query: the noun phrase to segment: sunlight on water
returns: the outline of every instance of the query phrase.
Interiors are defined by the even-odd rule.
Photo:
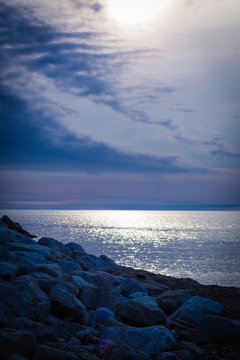
[[[25,228],[39,236],[53,237],[64,242],[74,241],[80,243],[87,252],[97,255],[104,254],[115,260],[119,264],[148,270],[158,273],[180,277],[191,277],[202,283],[240,286],[240,243],[239,239],[240,229],[240,217],[238,212],[159,211],[80,211],[10,210],[1,213],[6,213],[16,221],[20,222]]]

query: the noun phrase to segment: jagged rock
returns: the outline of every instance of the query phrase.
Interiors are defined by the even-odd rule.
[[[51,301],[53,307],[53,311],[58,317],[63,318],[68,317],[72,317],[80,322],[84,324],[88,322],[88,315],[87,311],[85,307],[81,302],[80,300],[79,300],[64,287],[61,285],[56,285],[51,289],[49,293],[49,297]]]
[[[175,344],[175,340],[172,334],[168,329],[161,325],[138,328],[127,326],[110,326],[105,328],[102,333],[101,341],[105,341],[119,344],[120,343],[134,347],[143,352],[151,356],[156,355],[161,352],[167,351],[172,349]]]
[[[74,272],[78,271],[82,271],[82,269],[80,265],[76,262],[71,260],[56,260],[57,264],[62,268],[63,272],[68,274]]]
[[[125,279],[122,279],[121,282],[120,289],[121,287],[121,292],[124,296],[128,297],[130,294],[138,292],[141,292],[147,295],[148,293],[148,292],[145,286],[141,285],[139,281],[129,278]]]
[[[35,344],[35,338],[31,333],[27,331],[5,328],[0,330],[0,343],[1,355],[1,359],[6,360],[10,355],[15,354],[19,354],[26,355],[27,357],[32,355],[34,350]]]
[[[58,339],[58,335],[57,331],[55,327],[49,325],[43,324],[40,322],[34,321],[24,317],[21,317],[17,318],[10,324],[12,328],[20,330],[24,330],[26,329],[33,334],[36,338],[38,342],[46,343],[47,342],[55,341]]]
[[[23,229],[19,223],[15,222],[12,221],[8,216],[4,215],[1,219],[1,221],[7,225],[9,229],[15,230],[24,235],[31,238],[35,238],[38,236],[30,234],[29,232]]]
[[[78,244],[73,242],[68,242],[70,243],[65,244],[65,247],[70,250],[73,255],[73,253],[78,254],[86,254],[85,250],[83,249],[81,245]]]
[[[90,324],[91,326],[95,326],[99,324],[104,325],[108,322],[110,318],[112,319],[116,319],[115,314],[110,310],[104,307],[101,307],[91,313],[90,318]]]
[[[74,354],[70,352],[59,350],[55,348],[49,346],[43,345],[38,345],[35,352],[35,360],[79,360],[79,358]]]
[[[12,311],[19,316],[25,316],[32,319],[41,319],[47,315],[50,311],[51,306],[48,298],[44,292],[40,289],[35,279],[29,276],[22,276],[10,283],[3,280],[0,283],[0,300]]]
[[[89,273],[87,278],[91,283],[83,279],[79,276],[73,275],[73,279],[74,283],[78,286],[79,290],[79,298],[85,306],[89,309],[96,309],[100,307],[105,307],[113,311],[115,311],[117,304],[118,299],[120,295],[120,288],[117,286],[118,282],[115,277],[107,273],[102,272],[98,271],[100,272]]]
[[[51,248],[51,249],[61,253],[65,255],[70,256],[71,255],[71,251],[61,242],[53,238],[52,238],[43,237],[38,240],[38,244],[41,245]]]
[[[113,348],[112,352],[111,350],[110,360],[151,360],[151,358],[150,356],[127,345],[121,345],[121,346]]]
[[[223,309],[223,305],[213,300],[197,296],[194,296],[178,308],[170,317],[170,319],[183,321],[192,323],[201,326],[204,322],[205,321],[208,314],[219,314],[221,313]]]
[[[140,326],[147,326],[159,324],[166,324],[166,317],[164,313],[158,306],[155,298],[147,296],[143,296],[145,297],[140,297],[133,299],[122,301],[119,305],[117,309],[117,315],[120,316],[123,321],[132,324]]]
[[[185,289],[181,290],[170,290],[163,293],[157,298],[157,302],[160,308],[162,308],[167,315],[171,314],[179,308],[184,302],[188,301],[192,297],[197,295],[195,291],[190,289]]]
[[[11,279],[16,275],[18,270],[18,266],[10,262],[2,262],[1,260],[0,265],[0,278],[2,278],[6,280],[10,280]]]

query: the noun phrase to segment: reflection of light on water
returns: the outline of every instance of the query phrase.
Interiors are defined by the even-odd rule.
[[[11,211],[6,212],[29,230],[41,236],[49,236],[65,242],[73,241],[78,242],[84,247],[87,252],[97,255],[105,254],[120,264],[173,276],[186,277],[191,277],[208,284],[215,283],[226,285],[240,285],[239,275],[240,261],[240,247],[239,238],[240,220],[239,213],[229,212],[150,211]]]

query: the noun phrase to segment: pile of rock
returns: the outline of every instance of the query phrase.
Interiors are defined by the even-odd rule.
[[[100,359],[125,360],[159,360],[222,359],[237,356],[237,344],[240,334],[240,322],[221,316],[223,305],[216,301],[199,296],[193,289],[171,289],[167,285],[164,277],[155,275],[150,278],[138,272],[129,272],[127,268],[121,267],[105,256],[98,257],[86,253],[80,245],[73,243],[64,244],[52,238],[42,238],[36,242],[18,223],[15,228],[13,222],[5,216],[0,223],[0,359],[17,360],[31,359],[40,360],[75,360],[79,359],[94,360]],[[231,351],[225,356],[222,351],[220,358],[215,350],[220,345],[231,346]],[[206,348],[214,345],[210,356]]]

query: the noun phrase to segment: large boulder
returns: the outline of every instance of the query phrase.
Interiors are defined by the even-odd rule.
[[[35,238],[38,236],[34,235],[33,235],[29,233],[29,232],[22,228],[22,227],[19,223],[15,222],[12,221],[8,216],[4,215],[1,219],[1,222],[5,224],[6,224],[9,229],[15,230],[20,233],[26,236],[26,237]]]
[[[56,252],[61,254],[64,255],[69,256],[71,255],[71,251],[61,242],[53,238],[52,238],[43,237],[38,240],[38,244],[41,245],[45,246],[51,249],[56,251]]]
[[[203,324],[206,319],[207,315],[212,314],[219,314],[223,311],[224,306],[218,302],[210,299],[197,296],[194,296],[187,301],[178,308],[170,317],[171,320],[178,320],[191,323],[200,326]]]
[[[167,351],[172,349],[175,344],[175,340],[173,336],[169,330],[165,327],[161,325],[156,325],[154,326],[145,327],[141,328],[137,328],[129,326],[110,326],[105,328],[102,333],[101,341],[103,342],[115,344],[119,346],[120,343],[131,346],[151,356],[156,355],[161,352]]]
[[[84,271],[93,270],[100,270],[105,271],[112,267],[113,266],[115,266],[115,262],[114,265],[111,260],[106,257],[98,257],[94,255],[90,254],[81,254],[77,252],[76,251],[73,255],[75,261],[77,261],[81,266]]]
[[[0,281],[0,298],[1,302],[7,306],[14,313],[19,316],[27,317],[33,319],[41,319],[45,317],[50,311],[51,305],[49,300],[45,293],[40,289],[36,280],[30,276],[21,276],[10,283],[5,281]]]
[[[138,297],[134,299],[125,300],[120,303],[117,309],[117,315],[120,316],[123,321],[133,325],[140,326],[147,326],[159,324],[166,324],[166,317],[163,311],[159,307],[154,297],[145,296],[143,297]]]
[[[5,261],[1,261],[0,264],[0,278],[2,278],[8,280],[12,279],[17,273],[19,268],[18,267],[18,266],[10,262]]]
[[[142,352],[135,349],[134,348],[127,345],[122,345],[118,347],[114,347],[111,353],[110,359],[113,360],[151,360],[151,357],[145,353]]]
[[[147,295],[148,293],[147,288],[138,281],[130,278],[120,278],[121,282],[120,289],[121,287],[121,292],[124,296],[128,297],[130,294],[138,292],[141,292]]]
[[[78,271],[82,271],[82,269],[80,265],[76,262],[71,260],[56,260],[57,264],[62,268],[63,272],[67,274]]]
[[[51,258],[51,254],[50,249],[44,246],[40,245],[36,244],[38,243],[31,244],[27,244],[16,242],[12,243],[11,243],[8,245],[8,249],[12,251],[31,252],[35,252],[47,259],[49,259]]]
[[[171,314],[179,308],[184,302],[188,301],[192,297],[197,295],[195,291],[196,290],[188,289],[182,289],[180,290],[170,290],[163,293],[157,298],[157,302],[160,308],[162,308],[167,315]]]
[[[32,355],[34,351],[35,343],[35,338],[30,332],[21,330],[11,329],[5,328],[0,330],[0,343],[1,355],[1,359],[5,360],[6,359],[11,355],[16,353],[19,354],[26,355],[27,357]]]
[[[90,317],[90,325],[93,326],[99,325],[104,325],[109,322],[110,319],[116,319],[115,314],[110,310],[104,307],[100,308],[99,308],[96,310],[91,312]]]
[[[44,257],[36,252],[15,251],[11,251],[10,253],[10,257],[9,261],[10,261],[19,266],[19,270],[22,274],[24,273],[28,273],[34,267],[41,264],[49,263],[51,262]]]
[[[83,324],[88,322],[88,314],[86,309],[79,299],[77,299],[75,295],[71,294],[66,288],[61,285],[56,285],[51,289],[49,293],[49,297],[51,301],[53,309],[53,311],[57,316],[61,318],[70,317],[77,320],[81,323],[83,323]]]
[[[73,242],[68,242],[70,243],[65,244],[65,247],[69,250],[71,251],[71,255],[76,254],[86,254],[85,250],[83,249],[81,245],[78,244]]]
[[[1,244],[0,245],[0,259],[1,261],[5,261],[9,259],[9,251],[6,246],[5,246]]]

